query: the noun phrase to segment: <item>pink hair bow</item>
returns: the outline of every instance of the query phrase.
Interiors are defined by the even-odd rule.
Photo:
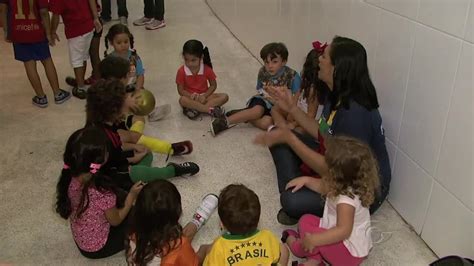
[[[90,166],[90,173],[94,174],[98,172],[97,171],[101,168],[101,164],[91,163]]]
[[[326,41],[323,45],[322,43],[318,41],[314,41],[312,44],[314,49],[318,51],[318,53],[323,53],[325,49],[328,45]]]
[[[63,169],[70,169],[70,167],[66,164],[64,164],[63,167]]]

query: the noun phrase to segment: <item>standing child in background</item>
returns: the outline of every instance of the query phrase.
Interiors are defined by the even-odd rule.
[[[99,69],[100,57],[99,53],[100,47],[100,40],[102,36],[103,28],[100,32],[94,31],[92,39],[89,50],[89,55],[92,69],[91,74],[88,78],[84,80],[85,85],[89,86],[93,84],[102,77],[100,75]],[[69,86],[73,87],[77,87],[77,80],[73,77],[69,76],[64,80]],[[96,0],[97,13],[101,13],[101,7]],[[99,18],[101,25],[102,25],[103,21]]]
[[[183,109],[183,112],[189,119],[194,120],[202,113],[206,113],[216,117],[222,114],[221,106],[228,101],[228,95],[224,93],[215,93],[217,87],[216,76],[213,70],[208,48],[203,46],[202,42],[195,40],[188,40],[183,47],[182,55],[186,63],[178,69],[176,77],[177,88],[180,96],[179,103]]]
[[[211,249],[205,259],[203,265],[207,266],[222,265],[236,266],[243,265],[288,265],[288,249],[275,237],[273,233],[267,230],[257,230],[260,217],[261,208],[258,196],[254,192],[243,185],[233,184],[223,189],[219,196],[218,207],[218,213],[221,221],[221,225],[226,232],[214,241]]]
[[[316,40],[313,44],[313,49],[307,54],[301,75],[302,80],[300,91],[295,95],[295,99],[297,102],[297,106],[310,118],[315,119],[316,117],[319,105],[323,103],[329,90],[325,84],[318,78],[319,64],[319,57],[323,54],[324,50],[327,46],[327,44],[323,44]],[[300,127],[292,116],[282,110],[277,106],[273,106],[271,113],[275,126],[282,127],[286,126],[303,134],[304,128]]]
[[[369,207],[374,200],[379,180],[377,162],[368,146],[355,139],[347,137],[332,137],[327,139],[325,143],[326,147],[325,160],[328,166],[328,174],[321,174],[322,179],[306,176],[299,177],[292,180],[287,184],[286,189],[291,189],[295,192],[302,188],[306,187],[326,197],[323,218],[308,214],[301,217],[298,223],[298,232],[290,229],[283,232],[282,241],[286,242],[293,254],[298,257],[305,257],[309,260],[301,265],[320,265],[324,260],[335,266],[346,266],[359,265],[369,253],[372,246],[370,230],[370,218]]]
[[[286,86],[294,95],[299,91],[301,82],[300,74],[286,65],[288,58],[288,51],[286,47],[283,43],[269,43],[262,48],[260,52],[260,57],[264,62],[264,66],[259,70],[256,89],[258,93],[249,100],[246,108],[242,109],[229,111],[226,115],[221,116],[215,119],[211,122],[211,134],[215,136],[225,130],[229,129],[231,125],[240,123],[249,122],[256,127],[265,130],[274,123],[270,114],[273,106],[272,100],[264,90],[268,86]]]
[[[135,105],[135,100],[131,94],[126,92],[125,87],[120,80],[113,79],[111,80],[100,80],[89,88],[87,96],[86,111],[87,115],[86,124],[100,127],[107,133],[109,148],[108,161],[104,168],[105,173],[109,174],[122,187],[127,190],[131,186],[132,182],[142,181],[146,182],[158,179],[167,179],[175,176],[194,175],[200,171],[198,165],[192,162],[187,162],[179,164],[175,163],[168,163],[166,167],[152,167],[153,156],[149,150],[174,156],[188,154],[192,151],[192,142],[186,141],[171,144],[171,143],[164,141],[135,132],[128,131],[121,128],[124,116],[129,113],[129,109]]]
[[[75,132],[69,137],[64,154],[64,166],[57,187],[56,211],[63,219],[69,219],[74,240],[82,255],[88,258],[95,259],[108,257],[123,250],[127,230],[125,220],[138,194],[143,187],[143,183],[139,182],[135,183],[128,194],[114,185],[113,181],[102,173],[101,168],[106,162],[108,157],[107,138],[101,128],[91,127],[86,127]]]
[[[145,70],[141,59],[134,48],[134,38],[126,25],[120,24],[114,24],[109,30],[105,38],[105,44],[106,50],[104,53],[105,57],[112,56],[124,58],[129,61],[129,69],[127,85],[133,85],[138,90],[143,89],[145,78],[144,76]],[[170,113],[171,109],[170,103],[156,107],[148,116],[149,121],[157,121],[163,118]],[[107,52],[110,44],[114,49],[112,53],[108,55]]]
[[[48,106],[48,101],[43,89],[36,65],[40,60],[44,67],[46,75],[54,94],[55,103],[60,104],[66,101],[70,98],[70,93],[59,88],[58,78],[55,66],[51,56],[48,44],[54,45],[54,40],[52,37],[50,29],[50,19],[48,11],[48,0],[0,0],[0,17],[4,32],[4,39],[8,42],[13,42],[14,53],[16,60],[23,62],[28,79],[36,94],[32,99],[33,105],[43,108]]]
[[[80,99],[86,99],[87,89],[85,82],[85,76],[87,61],[89,58],[89,51],[94,30],[99,33],[103,28],[98,17],[97,6],[96,0],[79,0],[75,1],[59,0],[50,0],[49,7],[51,12],[53,13],[51,25],[52,40],[59,40],[56,33],[59,22],[59,16],[61,16],[64,24],[65,35],[68,40],[69,53],[70,61],[74,71],[77,86],[73,88],[72,92],[74,96]]]
[[[213,194],[209,194],[204,197],[196,211],[192,219],[184,228],[180,225],[179,220],[182,214],[181,196],[175,185],[168,181],[164,180],[156,180],[146,185],[138,197],[131,215],[131,226],[129,238],[129,246],[126,253],[128,265],[152,265],[175,266],[196,266],[201,265],[205,255],[205,248],[200,248],[197,255],[191,245],[191,241],[202,225],[206,222],[217,207],[218,201],[218,197]]]

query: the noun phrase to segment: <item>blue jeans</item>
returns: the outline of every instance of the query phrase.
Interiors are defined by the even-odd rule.
[[[288,145],[284,144],[280,144],[272,147],[270,149],[276,169],[280,196],[280,200],[283,211],[291,217],[297,219],[298,219],[305,214],[313,214],[322,218],[325,202],[320,194],[305,187],[294,193],[289,190],[285,190],[286,184],[293,179],[302,175],[300,168],[302,161]],[[293,132],[305,145],[314,150],[319,146],[319,142],[309,135],[304,135],[297,132]],[[378,209],[385,199],[388,193],[388,189],[377,194],[374,202],[370,207],[370,213],[374,212]]]

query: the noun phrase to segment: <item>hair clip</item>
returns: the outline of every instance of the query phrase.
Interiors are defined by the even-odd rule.
[[[314,41],[312,44],[313,48],[317,51],[319,52],[317,53],[323,53],[325,49],[328,45],[326,41],[323,45],[322,43],[318,41]]]
[[[63,169],[70,169],[70,167],[66,164],[64,164],[63,167]]]
[[[101,168],[101,164],[91,163],[90,166],[90,173],[94,174],[98,172],[97,171]]]

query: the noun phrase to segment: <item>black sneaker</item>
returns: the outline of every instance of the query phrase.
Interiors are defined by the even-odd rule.
[[[200,169],[198,165],[192,162],[187,162],[179,164],[173,163],[171,162],[166,165],[168,166],[173,166],[175,169],[175,176],[192,176],[199,172]]]
[[[228,129],[229,127],[227,120],[225,117],[220,117],[222,118],[216,118],[212,120],[211,125],[211,132],[213,136],[215,136],[223,131]]]
[[[218,106],[214,106],[216,107],[211,107],[209,111],[209,115],[215,118],[218,118],[225,117],[225,111],[222,107]]]
[[[81,88],[75,87],[72,90],[72,94],[76,97],[80,99],[86,99],[87,95],[87,91]]]
[[[282,209],[280,209],[277,215],[277,219],[280,224],[291,226],[297,224],[299,220],[292,217],[291,217]]]
[[[57,104],[61,104],[70,99],[71,95],[71,93],[64,90],[60,89],[59,93],[54,97],[55,99],[55,103]]]
[[[67,76],[65,79],[66,84],[67,84],[72,87],[77,87],[77,82],[75,78],[70,76]]]
[[[192,120],[196,120],[199,116],[200,115],[199,111],[193,109],[187,108],[183,108],[183,114],[187,116],[188,118]]]
[[[173,156],[177,156],[189,154],[193,151],[193,145],[191,141],[187,140],[185,141],[184,141],[176,143],[172,143],[171,146],[173,150]]]
[[[248,109],[249,108],[243,108],[241,109],[237,109],[231,110],[225,113],[226,116],[228,117],[241,111]]]
[[[38,107],[42,108],[46,108],[48,106],[48,102],[47,97],[45,94],[43,97],[35,96],[32,99],[32,104]]]

